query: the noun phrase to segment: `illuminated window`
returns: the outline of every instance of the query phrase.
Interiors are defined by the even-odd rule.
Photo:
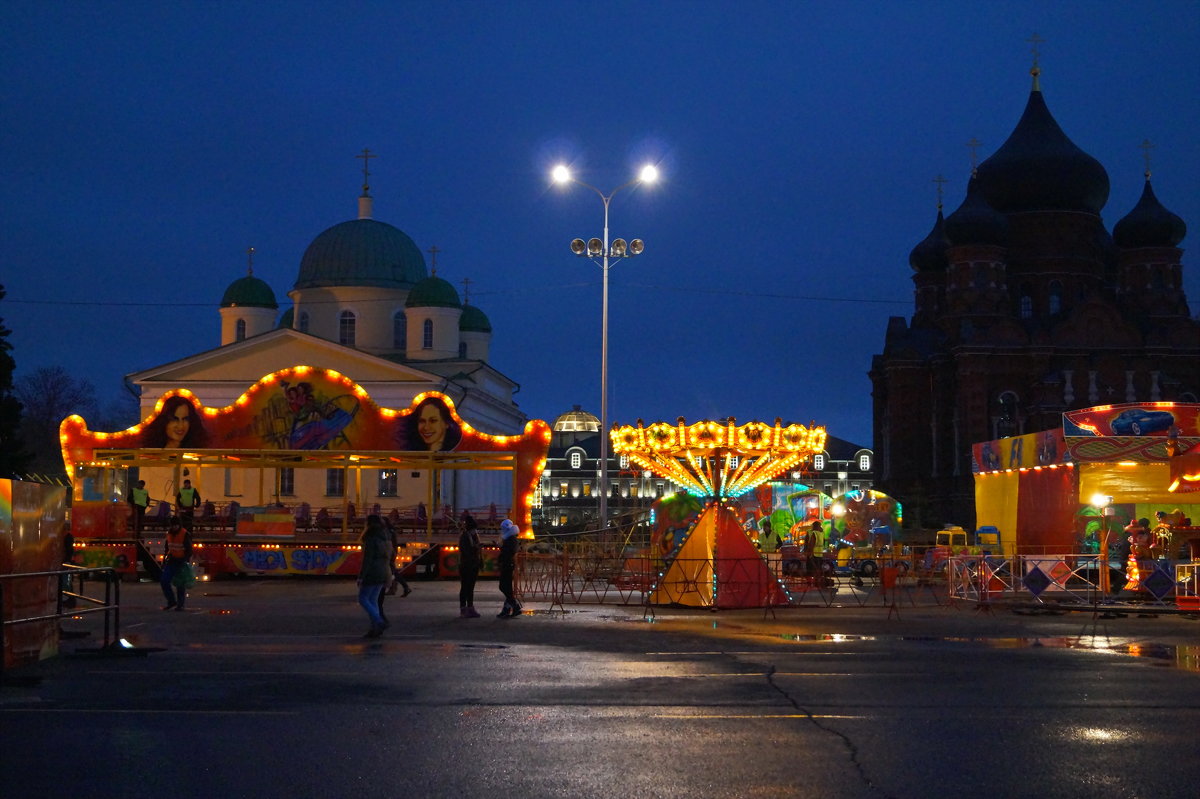
[[[405,312],[401,310],[395,313],[393,317],[393,349],[403,350],[407,350],[407,322]]]
[[[339,343],[348,347],[354,347],[356,342],[356,318],[353,312],[344,309],[339,316]]]
[[[398,474],[397,470],[391,469],[379,470],[378,489],[378,496],[383,497],[392,497],[397,496],[397,480]]]
[[[824,470],[825,466],[825,454],[815,454],[813,457],[813,469],[819,471]]]
[[[246,337],[246,323],[244,319],[237,319],[236,324],[235,341],[243,341]]]
[[[434,341],[433,324],[432,320],[426,319],[423,323],[423,338],[422,345],[423,349],[432,349],[434,345]]]
[[[619,468],[624,469],[629,468],[629,463],[630,463],[628,455],[621,455],[619,458]]]
[[[300,332],[307,333],[309,332],[309,315],[307,311],[302,311],[299,315],[297,328]]]
[[[574,469],[579,469],[582,464],[582,456],[580,452],[576,451],[571,453],[570,458],[570,466]]]
[[[740,463],[740,456],[736,455],[729,456],[729,469],[737,469]]]
[[[1021,285],[1020,290],[1018,310],[1019,319],[1030,319],[1033,315],[1033,310],[1032,287],[1027,283]]]
[[[338,497],[344,496],[345,486],[345,475],[343,470],[339,469],[326,469],[326,487],[325,496]]]
[[[859,458],[859,467],[861,471],[870,471],[870,455],[866,454],[862,454]]]
[[[295,496],[294,483],[294,468],[279,468],[279,495],[290,496]]]
[[[584,481],[582,485],[582,493],[584,497],[590,497],[592,492],[592,485],[590,481]]]
[[[560,484],[560,496],[564,497],[568,495],[568,482],[562,481]]]

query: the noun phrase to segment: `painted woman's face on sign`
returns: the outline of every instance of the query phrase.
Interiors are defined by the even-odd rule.
[[[431,451],[437,451],[443,449],[447,429],[447,425],[439,409],[432,404],[427,404],[420,412],[418,419],[418,433],[426,448]]]
[[[168,417],[165,429],[167,441],[165,445],[168,448],[177,448],[182,447],[190,429],[190,407],[180,403]]]

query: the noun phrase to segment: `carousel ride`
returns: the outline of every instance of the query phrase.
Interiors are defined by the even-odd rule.
[[[822,426],[783,425],[778,418],[773,425],[755,421],[739,426],[732,417],[724,422],[709,420],[688,424],[681,417],[676,424],[658,422],[645,427],[640,419],[636,426],[614,427],[611,436],[614,454],[627,456],[632,464],[685,487],[682,493],[661,501],[659,526],[670,530],[669,535],[657,535],[663,550],[654,554],[658,569],[649,594],[650,603],[720,608],[750,607],[788,603],[788,593],[751,537],[757,526],[745,518],[739,498],[779,476],[802,467],[825,448],[826,432]]]

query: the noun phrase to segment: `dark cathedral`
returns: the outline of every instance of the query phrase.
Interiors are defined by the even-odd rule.
[[[951,523],[974,527],[974,488],[970,454],[972,443],[1059,427],[1063,411],[1111,403],[1167,401],[1197,402],[1200,392],[1200,319],[1192,318],[1182,286],[1181,242],[1187,230],[1184,221],[1161,204],[1152,189],[1148,164],[1142,197],[1108,232],[1101,214],[1109,195],[1109,178],[1104,166],[1073,143],[1055,121],[1042,94],[1035,65],[1032,90],[1019,123],[1001,147],[973,170],[962,206],[944,218],[940,204],[932,231],[909,254],[915,288],[912,318],[890,317],[882,353],[874,356],[870,372],[873,389],[874,435],[878,487],[906,503],[906,524],[932,529]]]

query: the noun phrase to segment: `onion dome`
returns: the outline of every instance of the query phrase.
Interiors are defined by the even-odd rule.
[[[449,282],[436,276],[432,275],[416,283],[409,293],[405,303],[407,308],[422,307],[437,307],[458,308],[462,307],[457,291]]]
[[[940,205],[934,227],[924,240],[917,244],[910,253],[909,262],[913,270],[920,272],[944,271],[948,268],[947,249],[950,245],[945,232],[945,222]]]
[[[361,286],[383,288],[409,288],[426,277],[428,273],[423,255],[411,238],[394,226],[368,218],[360,218],[340,223],[325,230],[314,239],[303,255],[295,289],[341,286]]]
[[[580,405],[574,405],[573,410],[559,416],[555,421],[552,427],[554,432],[600,432],[600,419],[592,414],[582,410]]]
[[[944,231],[952,245],[978,244],[985,245],[1005,246],[1008,240],[1009,224],[1007,218],[989,205],[979,189],[978,177],[973,176],[968,183],[967,194],[961,206],[945,219]]]
[[[491,333],[492,329],[488,317],[477,307],[464,303],[462,306],[462,314],[460,318],[459,327],[460,331]]]
[[[1186,235],[1186,225],[1182,218],[1162,206],[1154,194],[1149,177],[1147,176],[1141,198],[1135,207],[1124,217],[1117,222],[1113,229],[1113,238],[1117,246],[1124,248],[1159,247],[1176,247]]]
[[[273,291],[267,283],[250,273],[243,277],[238,279],[229,285],[222,298],[220,307],[253,307],[277,309],[278,305]]]
[[[1040,90],[1034,88],[1019,122],[1004,144],[977,168],[982,194],[993,208],[1004,213],[1027,211],[1082,211],[1099,215],[1109,196],[1109,177],[1100,162],[1083,151],[1068,138],[1051,115]]]

